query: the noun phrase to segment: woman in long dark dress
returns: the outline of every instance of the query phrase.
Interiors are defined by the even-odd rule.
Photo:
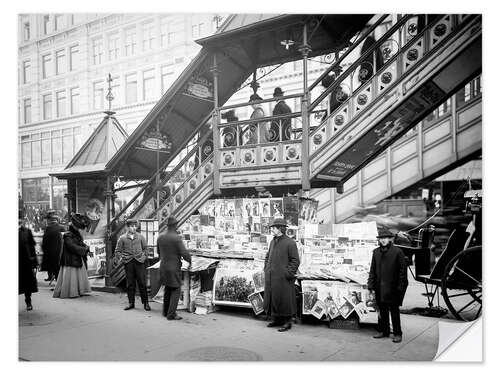
[[[24,226],[24,219],[19,219],[19,260],[18,264],[19,268],[18,281],[18,292],[25,295],[25,300],[27,311],[33,310],[31,298],[32,293],[38,292],[37,283],[34,270],[37,266],[37,261],[35,247],[35,241],[32,233],[30,229]]]
[[[54,291],[53,297],[58,298],[72,298],[82,296],[91,292],[90,284],[88,279],[86,261],[89,248],[83,241],[82,234],[87,226],[90,224],[90,220],[85,216],[80,214],[72,214],[69,229],[63,236],[63,251],[61,257],[61,266]]]

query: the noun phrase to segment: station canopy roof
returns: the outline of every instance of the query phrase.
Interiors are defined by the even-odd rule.
[[[49,174],[60,179],[92,177],[103,177],[106,175],[105,166],[116,152],[125,142],[128,137],[126,132],[115,117],[113,116],[113,112],[107,112],[106,115],[88,139],[69,163],[62,171]]]
[[[105,166],[107,173],[120,176],[125,179],[149,179],[156,171],[158,166],[171,161],[176,155],[197,132],[200,124],[209,122],[214,106],[213,68],[215,56],[218,73],[218,92],[219,106],[223,105],[257,68],[302,59],[299,47],[302,43],[302,32],[304,23],[310,24],[308,42],[312,50],[308,57],[328,54],[346,48],[349,39],[364,28],[373,16],[372,14],[283,15],[261,14],[238,14],[229,16],[214,35],[196,41],[202,46],[201,50],[146,116],[118,151]],[[155,136],[162,145],[170,145],[161,152],[155,152]],[[293,40],[294,44],[287,49],[280,43],[284,40]]]

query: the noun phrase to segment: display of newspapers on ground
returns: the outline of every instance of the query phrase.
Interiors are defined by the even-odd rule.
[[[302,280],[302,287],[303,298],[302,309],[302,313],[306,315],[312,315],[319,319],[334,319],[340,316],[346,320],[355,310],[361,323],[377,323],[378,317],[375,301],[365,286],[355,283],[348,283],[340,281],[310,280]]]
[[[213,292],[213,303],[221,305],[230,305],[246,307],[253,307],[248,297],[257,292],[263,291],[264,287],[264,273],[263,275],[264,262],[260,260],[251,260],[225,259],[220,261],[215,272]]]

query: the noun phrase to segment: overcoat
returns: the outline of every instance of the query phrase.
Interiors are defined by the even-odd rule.
[[[374,290],[377,304],[400,305],[401,307],[408,284],[407,273],[407,263],[403,251],[398,247],[392,244],[386,249],[380,247],[376,248],[373,252],[368,281],[368,290]]]
[[[18,264],[19,268],[18,281],[18,294],[38,292],[37,285],[37,281],[33,270],[37,265],[37,261],[35,247],[35,242],[31,230],[23,226],[19,227],[19,236],[18,240],[19,254]]]
[[[300,262],[297,246],[294,240],[284,235],[273,238],[270,244],[268,252],[265,259],[264,271],[265,275],[264,302],[264,308],[267,314],[273,316],[293,316],[296,312],[296,300],[294,283]]]
[[[63,251],[61,257],[60,266],[67,266],[79,268],[85,263],[86,267],[87,253],[89,252],[89,248],[83,241],[83,239],[77,229],[70,225],[68,230],[63,236]]]
[[[56,223],[48,225],[44,233],[41,248],[42,246],[43,255],[41,269],[42,271],[46,271],[53,274],[57,273],[59,268],[60,258],[62,250],[62,232],[64,232],[64,228],[60,225]]]
[[[168,287],[175,288],[180,287],[182,282],[181,265],[181,258],[190,263],[191,261],[191,256],[185,247],[180,236],[174,231],[168,231],[159,235],[157,242],[161,263],[160,264],[160,279],[161,283]]]
[[[280,100],[276,105],[273,110],[273,116],[288,114],[292,112],[291,109],[284,101]],[[281,130],[281,140],[289,140],[291,135],[290,132],[291,122],[291,118],[281,120],[282,125]],[[274,135],[274,134],[279,135],[279,125],[275,120],[271,124],[271,134]],[[278,138],[274,139],[270,139],[270,141],[277,141]]]

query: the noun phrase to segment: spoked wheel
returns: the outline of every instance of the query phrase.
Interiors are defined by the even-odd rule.
[[[481,315],[482,307],[482,246],[477,246],[465,250],[456,255],[446,266],[441,284],[442,294],[447,306],[456,319],[464,321],[471,321],[476,319]]]

